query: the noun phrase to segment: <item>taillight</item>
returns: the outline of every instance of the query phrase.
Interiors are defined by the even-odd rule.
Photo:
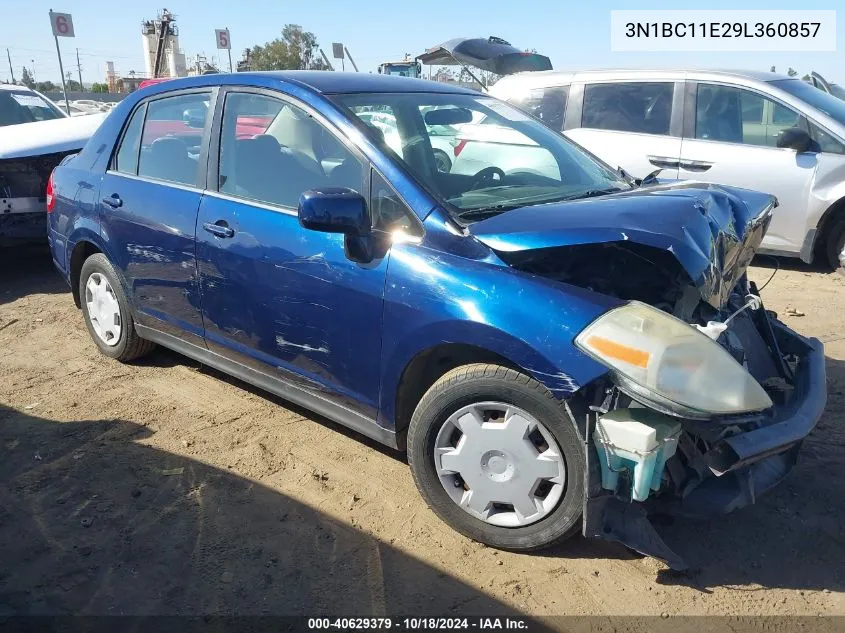
[[[53,175],[52,171],[47,181],[46,192],[46,208],[48,213],[52,213],[55,203],[54,189],[53,182]]]
[[[458,142],[455,146],[454,145],[453,152],[455,157],[458,157],[461,152],[464,148],[468,140],[464,139],[459,141]]]

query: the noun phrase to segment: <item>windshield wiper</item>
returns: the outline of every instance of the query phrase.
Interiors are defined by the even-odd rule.
[[[590,189],[568,197],[562,198],[562,200],[573,200],[597,197],[625,191],[624,189],[612,188],[605,189]]]
[[[518,203],[516,204],[501,204],[471,209],[458,213],[457,216],[462,219],[478,219],[494,215],[513,209],[527,205],[524,203]]]

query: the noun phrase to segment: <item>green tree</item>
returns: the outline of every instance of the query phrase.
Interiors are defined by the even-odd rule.
[[[108,93],[108,85],[104,83],[94,83],[92,86],[92,93]]]
[[[26,67],[23,67],[22,72],[21,84],[31,89],[35,88],[35,82],[31,73]]]
[[[78,92],[83,91],[83,87],[78,81],[70,79],[66,81],[66,89],[69,91],[76,91]]]
[[[35,83],[34,89],[40,92],[53,92],[59,89],[53,82],[49,81],[43,81]]]
[[[249,66],[251,70],[288,70],[303,69],[324,70],[328,68],[319,55],[319,47],[316,37],[313,33],[304,31],[300,25],[288,24],[282,29],[281,37],[266,43],[262,46],[257,45],[249,49]]]
[[[803,81],[808,82],[812,82],[812,78],[810,74],[805,74],[802,78]]]

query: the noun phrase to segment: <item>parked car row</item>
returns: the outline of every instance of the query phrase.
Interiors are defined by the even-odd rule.
[[[116,102],[101,101],[81,99],[82,100],[73,100],[68,102],[69,108],[62,99],[55,103],[63,112],[67,112],[71,116],[84,116],[84,115],[108,112],[116,105]]]
[[[550,128],[612,136],[621,149],[655,139],[663,146],[645,152],[678,173],[694,160],[715,169],[731,155],[684,154],[686,138],[719,148],[729,134],[768,136],[782,121],[773,115],[774,96],[760,103],[734,98],[714,77],[632,80],[603,76],[541,89],[540,107],[550,94],[567,95],[559,110],[534,107],[535,118],[507,102],[449,85],[391,76],[304,71],[205,76],[161,82],[126,97],[79,154],[65,157],[49,178],[46,197],[52,258],[69,286],[94,343],[106,357],[129,363],[162,344],[406,452],[415,483],[432,510],[455,530],[492,546],[520,551],[545,547],[578,533],[622,542],[679,570],[685,566],[652,529],[645,511],[691,515],[727,512],[753,502],[791,471],[798,449],[821,415],[826,399],[824,352],[820,342],[796,334],[764,309],[758,290],[744,272],[779,213],[775,196],[727,185],[634,179]],[[766,144],[748,145],[755,152],[779,152],[761,171],[803,161],[829,162],[826,151],[799,152]],[[834,116],[809,108],[798,115],[808,137],[818,144],[833,129]],[[719,123],[723,108],[738,108],[738,130]],[[454,159],[448,171],[437,156],[447,146]],[[556,75],[535,75],[523,81],[558,80]],[[783,98],[783,105],[796,111],[798,99]],[[529,108],[535,92],[515,100]]]

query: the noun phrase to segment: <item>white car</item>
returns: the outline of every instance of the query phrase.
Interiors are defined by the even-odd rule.
[[[432,125],[427,127],[428,137],[431,144],[437,169],[442,172],[450,172],[452,168],[452,158],[456,141],[457,129],[447,125]],[[402,142],[397,128],[396,119],[392,113],[377,111],[364,111],[355,113],[361,120],[368,125],[380,130],[388,147],[402,157]]]
[[[661,168],[660,176],[734,185],[775,194],[780,201],[760,251],[838,266],[845,260],[845,102],[797,79],[766,72],[685,70],[607,70],[570,72],[551,71],[522,73],[501,78],[490,90],[494,96],[515,103],[611,165],[620,167],[638,179]],[[542,165],[542,156],[533,161]]]
[[[46,240],[46,210],[45,191],[49,175],[64,157],[81,149],[107,116],[103,114],[69,117],[42,95],[17,86],[8,87],[0,85],[0,126],[0,160],[0,247]]]

